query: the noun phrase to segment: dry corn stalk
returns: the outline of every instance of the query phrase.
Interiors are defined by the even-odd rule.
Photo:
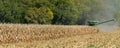
[[[18,24],[0,24],[0,42],[3,43],[9,43],[22,42],[26,41],[39,40],[45,40],[58,38],[63,37],[69,37],[75,35],[81,35],[88,34],[97,33],[98,31],[98,29],[94,27],[84,26],[71,26],[57,25],[35,25],[29,24],[31,25],[23,24],[24,25]]]

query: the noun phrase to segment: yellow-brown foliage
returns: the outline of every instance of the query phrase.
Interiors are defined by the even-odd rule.
[[[28,24],[30,25],[25,24],[21,25],[22,24],[0,24],[0,42],[3,43],[10,43],[23,42],[37,40],[45,40],[54,39],[62,37],[68,37],[77,35],[81,35],[88,34],[97,33],[98,31],[98,29],[94,27],[84,26],[71,26],[57,25],[38,25]]]

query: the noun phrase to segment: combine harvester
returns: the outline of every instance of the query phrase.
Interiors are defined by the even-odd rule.
[[[110,19],[112,20],[103,21],[105,22],[93,21],[88,21],[88,24],[86,24],[90,26],[94,26],[98,28],[99,28],[99,30],[103,32],[104,31],[105,32],[109,32],[114,31],[117,26],[115,25],[109,25],[108,26],[109,22],[113,21],[116,22],[116,19]],[[111,23],[114,24],[116,23]],[[107,24],[106,25],[106,23],[107,23]]]
[[[116,20],[114,19],[113,19],[106,21],[102,22],[96,21],[88,21],[88,25],[90,26],[94,26],[98,25],[109,22],[114,21]]]

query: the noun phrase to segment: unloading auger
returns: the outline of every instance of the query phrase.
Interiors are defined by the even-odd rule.
[[[112,20],[102,21],[104,22],[94,21],[88,21],[88,25],[90,26],[94,26],[105,23],[113,21],[115,21],[115,19],[110,19]]]

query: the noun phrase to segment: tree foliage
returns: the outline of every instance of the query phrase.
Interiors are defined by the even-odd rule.
[[[30,9],[26,11],[26,14],[25,19],[27,23],[31,23],[44,24],[50,24],[52,19],[53,19],[53,13],[49,8],[45,7],[41,7],[39,8],[28,8]]]
[[[85,24],[86,21],[90,19],[94,19],[93,18],[95,15],[96,14],[99,12],[102,12],[100,11],[105,9],[104,8],[103,6],[106,4],[102,3],[105,1],[101,0],[0,0],[0,22],[5,23],[28,23],[43,24],[62,24],[66,25],[77,24]]]

